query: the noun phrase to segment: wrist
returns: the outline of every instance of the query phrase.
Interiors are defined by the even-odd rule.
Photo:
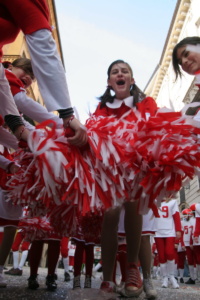
[[[74,121],[75,117],[73,114],[65,123],[65,128],[70,127],[70,125],[72,121],[73,119]]]

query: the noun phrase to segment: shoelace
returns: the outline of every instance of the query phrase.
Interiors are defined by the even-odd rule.
[[[140,287],[141,285],[141,279],[139,271],[137,268],[138,267],[133,267],[129,269],[128,272],[128,277],[126,282],[126,286],[131,286]]]

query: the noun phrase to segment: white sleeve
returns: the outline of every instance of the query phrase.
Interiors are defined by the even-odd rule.
[[[7,130],[1,126],[0,127],[0,144],[1,144],[6,147],[8,148],[17,149],[18,147],[18,141],[16,137]]]
[[[178,204],[176,199],[172,200],[171,201],[175,202],[173,204],[172,211],[172,215],[176,214],[176,212],[179,212]]]
[[[7,115],[14,115],[19,116],[19,113],[12,95],[8,81],[5,76],[5,72],[4,68],[0,62],[0,114],[1,114],[3,118]]]
[[[200,111],[196,112],[198,113],[193,117],[194,120],[200,122]]]
[[[47,109],[40,104],[35,101],[31,98],[26,95],[26,93],[22,92],[18,92],[14,97],[15,102],[20,112],[21,112],[29,117],[35,121],[39,123],[40,123],[46,120],[53,120],[56,122],[57,126],[57,128],[61,128],[63,125],[63,121],[56,115],[52,113],[47,111]]]
[[[27,129],[30,131],[31,131],[35,130],[35,126],[34,126],[27,121],[22,117],[21,117],[25,127]]]
[[[200,217],[200,203],[197,203],[196,205],[196,209],[195,216],[198,217],[196,216]]]
[[[2,155],[0,155],[0,168],[4,169],[5,170],[6,170],[8,166],[11,162],[10,160],[6,158]]]

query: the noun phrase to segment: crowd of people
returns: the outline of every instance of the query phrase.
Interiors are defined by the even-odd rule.
[[[151,236],[154,236],[157,261],[163,278],[162,287],[179,288],[176,271],[179,270],[180,282],[184,282],[183,275],[185,254],[187,258],[190,274],[187,284],[196,284],[195,268],[200,271],[199,237],[200,233],[199,222],[200,215],[199,204],[195,205],[195,218],[192,210],[184,210],[182,224],[177,200],[175,196],[182,186],[194,177],[199,167],[200,148],[199,143],[199,112],[194,116],[190,117],[181,112],[175,112],[167,108],[159,108],[153,98],[146,96],[135,83],[131,66],[123,60],[117,60],[111,63],[107,72],[107,89],[99,98],[99,105],[83,126],[75,117],[71,104],[64,70],[51,31],[48,8],[45,0],[20,2],[20,0],[6,1],[0,0],[0,25],[3,33],[0,38],[0,50],[2,59],[2,47],[16,38],[20,30],[24,33],[31,59],[20,58],[12,62],[1,62],[0,67],[0,145],[0,226],[4,226],[4,233],[0,248],[0,287],[7,287],[3,275],[4,265],[11,249],[13,250],[14,266],[7,274],[20,275],[29,250],[30,277],[28,279],[28,287],[33,290],[39,288],[38,271],[44,243],[48,243],[48,271],[46,279],[47,290],[56,290],[56,269],[61,250],[65,272],[65,281],[70,280],[67,258],[68,254],[62,246],[70,238],[75,244],[73,289],[81,288],[80,279],[82,263],[84,258],[86,267],[84,288],[91,288],[95,244],[101,244],[103,278],[100,289],[107,293],[117,292],[125,297],[138,297],[144,289],[147,299],[155,299],[157,295],[151,276],[152,257]],[[173,50],[172,61],[176,77],[181,76],[182,70],[196,77],[196,84],[200,86],[200,37],[187,37],[178,43]],[[27,95],[26,90],[36,78],[46,108],[37,103]],[[18,227],[22,230],[26,246],[22,261],[18,266],[18,247],[12,246]],[[116,284],[115,271],[117,259],[120,263],[122,278],[121,284]],[[32,125],[23,118],[23,114],[40,124],[36,126]],[[23,216],[23,206],[27,211],[28,216]],[[59,117],[52,113],[57,109]],[[142,278],[139,269],[139,262],[142,270]]]

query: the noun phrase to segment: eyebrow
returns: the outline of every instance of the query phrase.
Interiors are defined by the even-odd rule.
[[[116,68],[112,69],[112,71],[116,71],[117,70],[118,72],[119,69],[123,71],[124,70],[129,70],[129,68],[127,67],[123,67],[121,68]]]
[[[184,55],[187,50],[186,51],[186,47],[181,53],[181,57]]]
[[[180,59],[179,57],[178,60],[177,60],[179,65],[180,63],[181,65],[181,60],[187,50],[186,51],[186,47],[185,50],[184,48],[180,55]]]

